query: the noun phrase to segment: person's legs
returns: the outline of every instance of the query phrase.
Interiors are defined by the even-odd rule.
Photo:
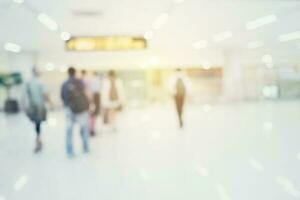
[[[179,121],[179,124],[181,124],[180,113],[180,111],[179,100],[177,96],[174,97],[174,98],[176,109],[177,117]]]
[[[103,124],[108,125],[109,123],[109,109],[108,108],[104,108],[103,111]]]
[[[71,157],[72,156],[74,155],[73,146],[73,133],[74,121],[74,117],[72,111],[68,109],[66,109],[67,126],[66,135],[66,149],[67,155]]]
[[[42,149],[42,144],[40,136],[41,134],[41,122],[38,121],[36,122],[35,123],[36,139],[36,145],[34,151],[36,153],[40,152]]]
[[[83,151],[86,153],[90,152],[89,151],[89,135],[88,118],[88,114],[89,113],[86,112],[76,115],[76,120],[80,125],[81,134],[83,147]]]
[[[101,99],[101,95],[102,94],[98,93],[96,95],[95,103],[96,105],[97,115],[102,115],[102,110]]]
[[[96,116],[94,114],[90,114],[89,117],[89,126],[90,130],[88,131],[90,131],[90,135],[93,136],[95,136],[95,126]]]
[[[117,131],[116,126],[116,111],[117,113],[116,109],[109,109],[108,113],[109,111],[109,124],[114,132]]]
[[[183,119],[182,115],[183,113],[184,97],[180,96],[176,96],[178,97],[175,97],[175,101],[177,113],[179,121],[180,127],[183,127]]]
[[[99,93],[95,93],[93,97],[94,97],[93,100],[95,108],[94,111],[94,116],[97,116],[100,112],[100,94]]]
[[[40,139],[41,129],[41,122],[35,122],[35,129],[37,134],[37,138]]]
[[[99,112],[99,95],[98,93],[94,93],[93,96],[93,108],[90,114],[89,115],[89,131],[91,136],[95,136],[95,124],[97,116]]]

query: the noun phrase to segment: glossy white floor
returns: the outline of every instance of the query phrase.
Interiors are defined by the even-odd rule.
[[[97,200],[101,199],[106,200],[181,200],[185,199],[226,200],[286,200],[300,198],[300,102],[251,103],[233,105],[189,106],[186,113],[186,129],[178,131],[172,107],[161,107],[157,106],[142,110],[133,110],[124,112],[120,118],[119,129],[117,133],[103,132],[91,140],[92,151],[90,155],[82,155],[79,134],[76,134],[76,142],[77,157],[71,161],[66,158],[64,146],[64,116],[62,112],[56,112],[50,113],[48,122],[43,128],[44,151],[38,155],[32,154],[34,134],[31,125],[23,115],[5,117],[2,113],[0,118],[0,200]]]

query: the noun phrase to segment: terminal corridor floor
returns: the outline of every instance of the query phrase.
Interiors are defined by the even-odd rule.
[[[250,103],[232,105],[208,105],[188,106],[185,114],[186,126],[183,130],[178,130],[173,107],[155,106],[142,109],[127,109],[119,116],[118,132],[110,132],[106,130],[98,123],[99,132],[96,138],[91,138],[91,153],[87,155],[81,153],[82,148],[78,131],[78,127],[74,135],[76,155],[75,159],[68,159],[65,154],[65,119],[62,111],[49,112],[47,123],[43,126],[43,134],[44,148],[43,152],[37,155],[33,154],[34,134],[32,125],[23,114],[8,116],[0,113],[0,200],[155,200],[255,200],[290,200],[300,198],[300,102],[293,101],[289,102],[272,102]]]

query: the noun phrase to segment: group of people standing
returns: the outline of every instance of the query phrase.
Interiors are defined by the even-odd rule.
[[[74,157],[73,140],[73,130],[76,123],[80,125],[80,131],[84,153],[89,153],[90,149],[89,144],[89,138],[96,135],[96,119],[100,113],[103,117],[103,121],[111,131],[116,131],[116,115],[124,108],[125,96],[123,84],[114,70],[110,70],[104,80],[100,80],[98,73],[94,72],[92,78],[87,76],[87,72],[84,70],[81,71],[81,75],[79,75],[74,67],[69,67],[68,72],[68,77],[61,86],[61,98],[64,106],[64,110],[66,118],[66,151],[69,158]],[[25,86],[25,110],[28,117],[35,124],[36,138],[34,152],[38,153],[42,150],[41,129],[42,122],[46,121],[47,115],[47,111],[46,104],[52,105],[51,99],[48,94],[47,90],[40,78],[40,73],[35,67],[33,70],[33,77]],[[190,93],[191,85],[187,76],[181,69],[177,69],[176,72],[169,81],[169,85],[171,93],[174,98],[180,127],[182,128],[184,124],[182,119],[184,103],[186,100],[186,96]]]

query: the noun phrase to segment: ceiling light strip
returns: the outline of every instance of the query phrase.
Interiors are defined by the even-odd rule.
[[[46,14],[44,13],[40,13],[37,18],[40,23],[41,23],[49,29],[53,31],[56,31],[58,28],[58,26],[56,22],[50,17]]]
[[[9,42],[8,42],[4,44],[4,49],[7,51],[15,53],[19,53],[21,50],[21,46],[17,44]]]
[[[276,22],[277,18],[276,15],[270,15],[263,17],[250,22],[246,23],[246,29],[249,30],[255,29],[263,26],[268,24]]]
[[[279,36],[278,39],[280,42],[284,42],[293,40],[297,40],[300,39],[300,31],[295,31],[297,32],[293,32],[285,34]]]

